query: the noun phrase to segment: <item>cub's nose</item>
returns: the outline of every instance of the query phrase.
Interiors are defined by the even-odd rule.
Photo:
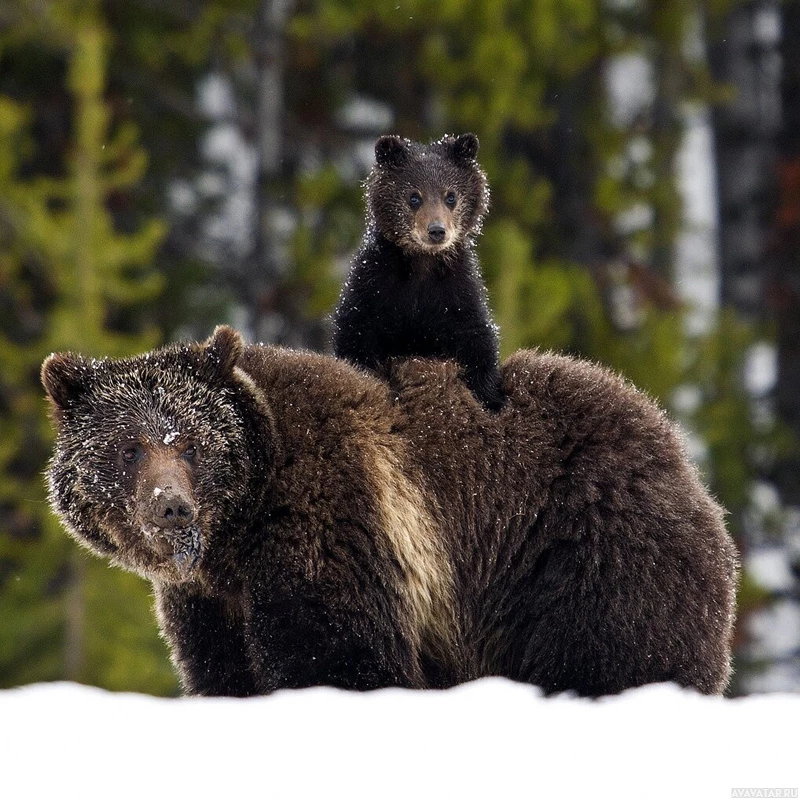
[[[440,243],[444,240],[446,233],[445,227],[439,222],[433,222],[428,225],[427,231],[429,239],[435,243]]]
[[[193,504],[189,499],[174,491],[164,490],[154,497],[150,510],[151,523],[162,529],[183,528],[189,526],[195,518],[195,509]]]

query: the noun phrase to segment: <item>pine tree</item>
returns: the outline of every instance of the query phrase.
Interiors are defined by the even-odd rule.
[[[156,328],[124,333],[131,311],[157,297],[163,282],[148,266],[164,232],[157,219],[133,232],[119,232],[109,208],[110,197],[141,180],[146,163],[133,129],[125,125],[111,131],[111,116],[104,99],[107,33],[93,3],[76,12],[70,3],[53,2],[44,39],[65,62],[65,84],[72,102],[69,149],[58,175],[27,174],[26,164],[16,156],[23,141],[33,164],[29,119],[24,108],[5,98],[0,102],[0,135],[5,139],[0,170],[2,205],[3,275],[12,299],[0,320],[0,357],[4,368],[1,469],[8,478],[0,487],[0,503],[6,512],[0,536],[3,590],[0,594],[0,682],[7,686],[26,681],[70,678],[114,688],[138,688],[171,693],[176,686],[150,612],[148,590],[143,582],[88,557],[68,540],[46,505],[41,470],[52,439],[38,377],[39,363],[52,348],[71,349],[92,355],[121,355],[149,348],[159,341]],[[110,625],[111,612],[123,622]]]

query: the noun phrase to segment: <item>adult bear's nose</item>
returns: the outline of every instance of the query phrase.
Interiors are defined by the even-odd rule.
[[[150,507],[150,520],[153,524],[162,529],[184,528],[190,525],[195,517],[195,509],[192,502],[181,494],[170,489],[161,490],[155,489],[153,501]]]
[[[435,243],[441,243],[444,239],[446,234],[446,230],[444,226],[441,222],[433,222],[429,224],[427,229],[430,240]]]

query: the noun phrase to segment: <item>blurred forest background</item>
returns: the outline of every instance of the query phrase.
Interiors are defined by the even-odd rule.
[[[506,354],[520,347],[556,348],[610,364],[661,401],[685,427],[691,451],[712,490],[730,511],[729,524],[744,557],[734,693],[800,688],[800,10],[795,2],[718,0],[0,0],[0,686],[63,679],[169,696],[178,688],[156,628],[147,584],[77,550],[48,511],[42,475],[53,440],[38,376],[42,359],[53,350],[73,349],[96,356],[131,354],[180,337],[205,338],[217,322],[230,321],[252,339],[323,349],[328,346],[328,316],[363,227],[362,188],[376,136],[389,132],[426,140],[450,132],[475,131],[492,188],[492,208],[478,249]]]

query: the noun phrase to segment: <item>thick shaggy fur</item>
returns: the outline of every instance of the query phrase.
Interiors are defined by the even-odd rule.
[[[334,350],[336,355],[368,369],[380,371],[391,357],[417,356],[454,359],[463,367],[465,383],[487,407],[497,410],[502,404],[498,363],[498,334],[491,317],[475,251],[475,241],[489,202],[486,177],[475,159],[479,142],[473,134],[445,137],[427,146],[393,136],[380,137],[376,145],[376,163],[366,183],[367,227],[361,247],[354,258],[334,316]]]
[[[556,690],[599,696],[650,682],[671,681],[709,693],[722,692],[728,680],[736,569],[735,551],[724,528],[721,510],[703,489],[669,421],[650,401],[604,369],[568,358],[522,351],[504,363],[502,374],[506,403],[500,413],[488,413],[465,387],[453,362],[410,360],[393,365],[394,388],[329,357],[263,346],[244,346],[236,333],[222,327],[206,345],[173,347],[128,360],[89,362],[69,353],[49,357],[42,370],[59,434],[49,473],[52,505],[78,542],[153,581],[160,620],[187,693],[245,695],[321,683],[363,690],[386,686],[443,687],[487,675],[499,675]],[[200,544],[191,546],[171,529],[154,530],[148,497],[163,486],[148,465],[156,455],[158,477],[171,459],[190,487],[184,500],[195,512]],[[135,468],[120,458],[133,441],[141,448]]]

